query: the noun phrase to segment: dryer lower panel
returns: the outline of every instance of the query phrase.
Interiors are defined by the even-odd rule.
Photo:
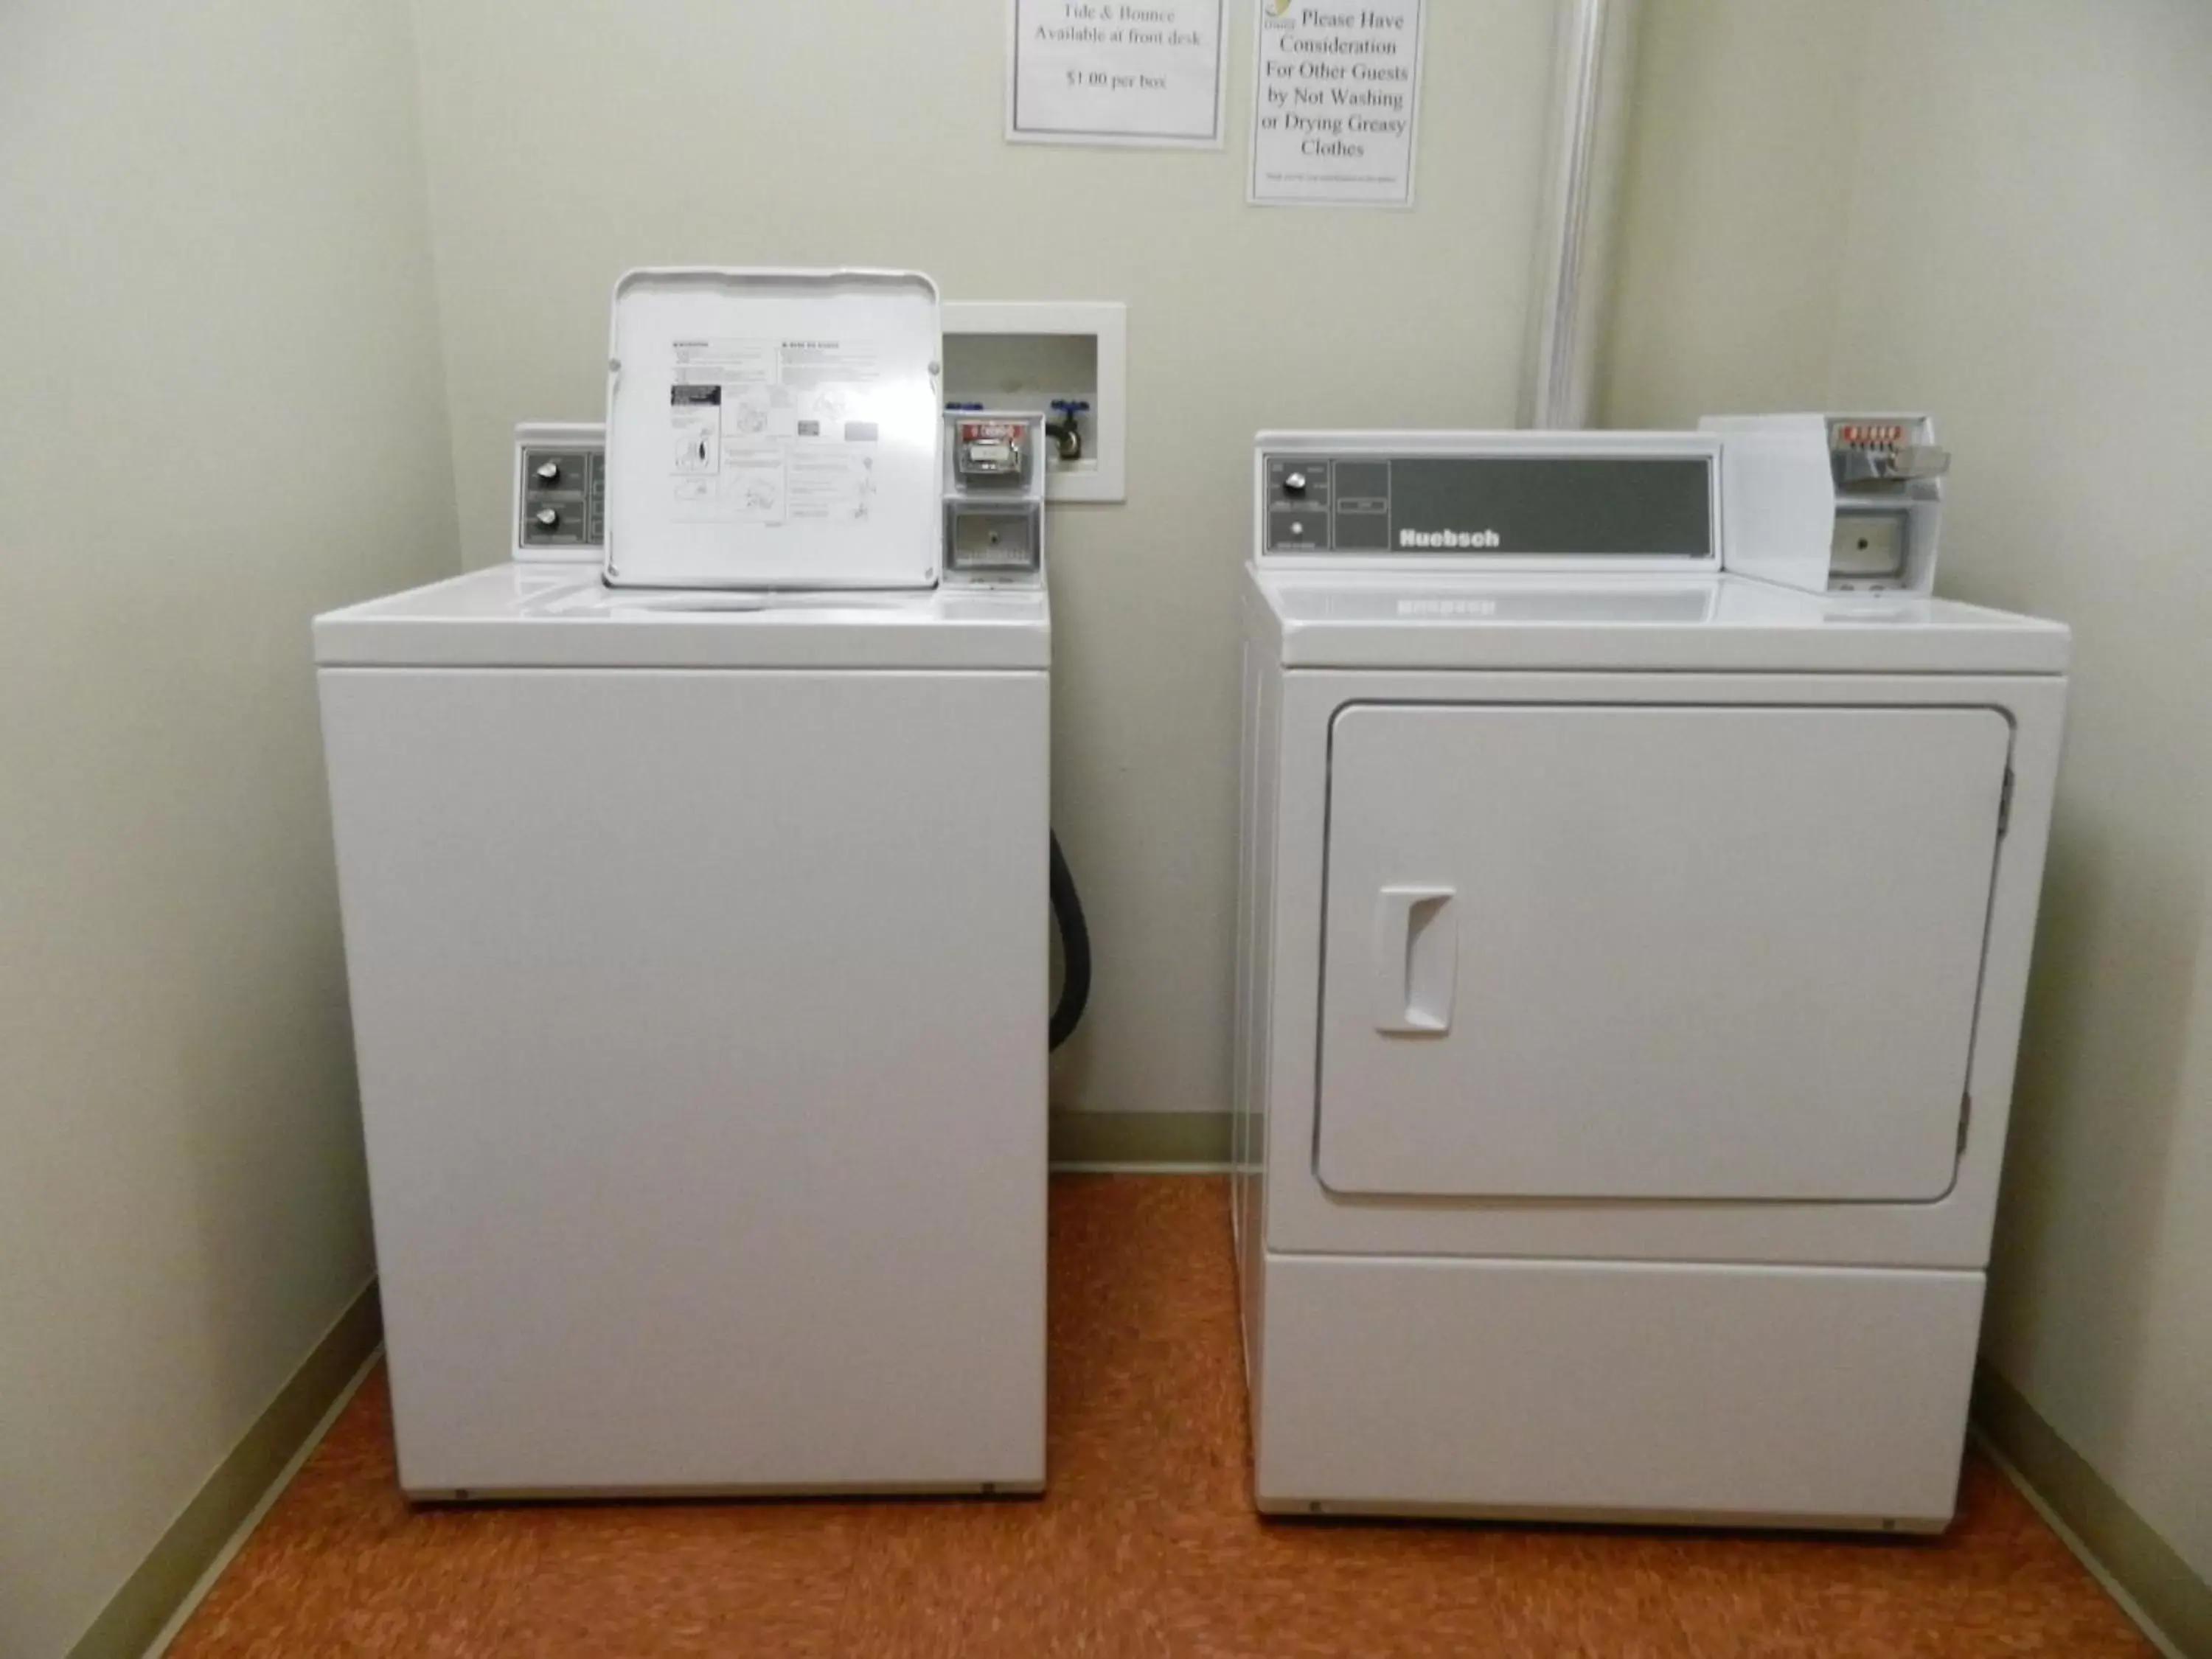
[[[1953,1516],[1984,1282],[1978,1272],[1669,1263],[1266,1255],[1252,1378],[1256,1500],[1262,1510],[1475,1514],[1520,1517],[1938,1530]]]

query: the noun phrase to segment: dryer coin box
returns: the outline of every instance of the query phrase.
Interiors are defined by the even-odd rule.
[[[1927,594],[1933,590],[1948,452],[1936,445],[1932,420],[1925,415],[1828,413],[1706,417],[1700,427],[1724,440],[1729,514],[1738,540],[1729,557],[1732,569],[1812,592],[1895,591]]]

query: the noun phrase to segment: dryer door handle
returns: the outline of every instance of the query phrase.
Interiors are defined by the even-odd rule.
[[[1455,889],[1443,884],[1392,884],[1380,889],[1376,900],[1372,958],[1374,1024],[1378,1031],[1393,1034],[1438,1035],[1450,1030],[1455,988],[1458,946]]]

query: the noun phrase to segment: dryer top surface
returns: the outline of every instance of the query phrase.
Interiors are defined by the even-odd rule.
[[[1247,570],[1248,620],[1286,667],[2063,674],[2068,664],[2069,630],[2056,623],[1937,599],[1893,593],[1808,593],[1734,575],[1582,576]]]

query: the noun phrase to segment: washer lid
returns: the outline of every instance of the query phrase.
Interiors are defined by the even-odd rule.
[[[2063,624],[1931,598],[1888,593],[1812,594],[1735,576],[1564,577],[1256,571],[1247,566],[1248,599],[1255,621],[1289,667],[1372,669],[1478,668],[1762,672],[2063,673],[2069,659],[2069,633]]]
[[[936,287],[920,273],[848,270],[805,271],[672,268],[631,270],[618,282],[613,297],[607,404],[606,579],[611,586],[684,588],[924,588],[938,580],[940,314]]]
[[[574,568],[508,563],[319,616],[313,625],[316,659],[320,666],[552,668],[776,668],[847,670],[1042,670],[1050,663],[1049,610],[1042,589],[957,588],[916,593],[807,594],[641,592],[611,589]]]

